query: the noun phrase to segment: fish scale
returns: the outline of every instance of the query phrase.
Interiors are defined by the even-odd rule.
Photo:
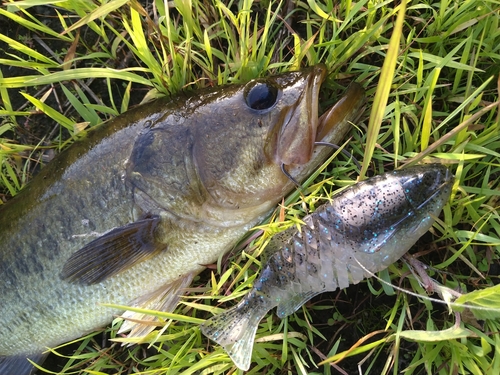
[[[314,141],[340,143],[359,115],[364,104],[364,90],[354,83],[339,101],[322,116],[318,118],[318,102],[320,87],[327,74],[326,66],[319,65],[299,71],[253,80],[246,84],[215,87],[157,100],[135,108],[108,122],[81,134],[69,148],[55,157],[19,194],[0,208],[0,375],[28,375],[34,370],[28,359],[41,363],[46,349],[80,337],[109,323],[119,314],[129,319],[121,327],[135,337],[147,335],[155,325],[135,323],[148,317],[104,304],[123,305],[172,312],[184,290],[195,275],[235,246],[246,233],[270,214],[283,196],[293,189],[294,184],[283,172],[284,167],[293,180],[303,181],[331,155],[331,149],[313,147]],[[264,102],[260,101],[259,93],[264,93]]]
[[[428,230],[450,196],[453,178],[445,166],[433,164],[412,167],[387,173],[353,185],[333,197],[332,201],[321,206],[313,213],[305,217],[299,229],[291,227],[271,239],[265,251],[267,259],[252,289],[239,304],[226,312],[211,318],[201,326],[202,332],[223,347],[239,368],[245,370],[249,368],[254,337],[260,320],[270,309],[277,307],[277,316],[283,318],[293,313],[308,300],[320,293],[348,287],[384,269],[396,261]]]

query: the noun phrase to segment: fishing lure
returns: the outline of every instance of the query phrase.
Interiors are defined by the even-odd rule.
[[[430,227],[450,197],[453,180],[452,174],[442,165],[433,164],[411,167],[401,170],[386,173],[356,184],[335,195],[330,203],[326,203],[304,218],[300,230],[294,227],[275,235],[266,248],[267,260],[251,291],[234,307],[206,321],[201,327],[203,334],[219,344],[225,349],[238,368],[248,370],[250,366],[253,343],[259,322],[269,310],[277,306],[277,316],[283,318],[293,313],[306,302],[318,294],[355,284],[386,268],[403,256]]]

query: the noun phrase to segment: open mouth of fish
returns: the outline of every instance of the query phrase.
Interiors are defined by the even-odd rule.
[[[334,144],[340,142],[351,128],[351,123],[357,120],[362,113],[362,108],[365,102],[364,90],[360,84],[353,82],[342,97],[331,107],[318,117],[318,108],[320,87],[327,77],[327,68],[322,65],[316,65],[313,69],[301,98],[285,115],[277,144],[277,161],[286,169],[286,173],[294,177],[299,181],[313,171],[314,160],[324,160],[331,151],[324,147],[316,147],[319,142]],[[296,125],[305,122],[309,123],[308,127]],[[300,116],[306,116],[305,120]]]

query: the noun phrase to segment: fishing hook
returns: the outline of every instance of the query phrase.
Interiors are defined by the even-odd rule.
[[[323,142],[321,141],[319,142],[314,142],[315,147],[316,146],[326,146],[334,148],[336,150],[341,150],[339,151],[347,157],[347,158],[352,160],[355,164],[359,171],[361,170],[361,166],[360,164],[354,156],[346,150],[335,144],[327,142]],[[296,187],[300,189],[301,185],[298,181],[294,179],[286,169],[284,163],[281,163],[280,167],[282,172],[289,180],[293,182]]]

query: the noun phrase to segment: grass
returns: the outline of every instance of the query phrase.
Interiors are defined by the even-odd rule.
[[[456,176],[452,199],[426,238],[412,249],[413,257],[431,266],[426,271],[435,281],[433,298],[451,302],[448,306],[424,298],[429,295],[405,262],[398,262],[378,277],[415,294],[404,293],[375,279],[313,300],[288,319],[280,320],[271,312],[260,322],[250,374],[271,373],[310,374],[357,373],[358,363],[365,374],[500,374],[500,289],[500,230],[499,209],[500,151],[499,78],[500,56],[499,5],[498,1],[410,2],[396,6],[390,1],[311,0],[300,2],[198,0],[148,3],[133,1],[25,1],[5,1],[0,8],[0,30],[2,76],[0,80],[0,203],[18,192],[42,163],[77,138],[78,133],[126,111],[130,106],[164,95],[207,86],[248,81],[252,78],[324,62],[331,73],[324,92],[333,94],[353,79],[365,86],[369,104],[347,147],[363,165],[361,176],[353,164],[342,158],[334,159],[308,188],[279,207],[271,223],[263,225],[265,235],[256,239],[241,253],[235,252],[217,262],[217,269],[203,273],[173,314],[160,314],[165,328],[148,336],[149,345],[122,347],[91,334],[73,344],[71,355],[63,348],[55,349],[58,366],[65,367],[51,373],[239,374],[223,351],[200,334],[197,323],[234,304],[249,290],[261,264],[258,257],[269,236],[284,226],[280,220],[292,225],[306,213],[318,207],[335,190],[369,174],[378,174],[410,163],[436,161],[447,164]],[[105,337],[116,338],[117,321],[105,331]],[[336,100],[324,98],[325,107]]]

